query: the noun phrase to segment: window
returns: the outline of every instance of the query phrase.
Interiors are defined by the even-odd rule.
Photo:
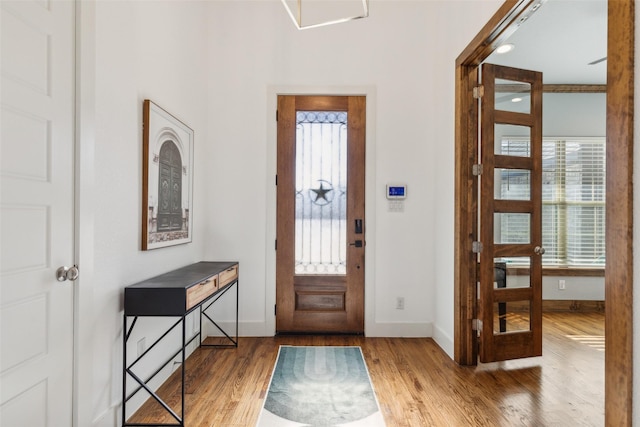
[[[346,111],[297,111],[296,153],[295,238],[295,274],[304,274],[346,274],[347,226],[347,124],[348,116]]]
[[[543,265],[550,266],[583,267],[588,266],[604,266],[605,260],[605,138],[555,138],[545,137],[543,141],[543,184],[542,192],[543,210],[542,217],[543,245],[546,251],[543,257]],[[504,170],[497,177],[497,198],[517,200],[528,197],[528,176],[523,171],[513,170]],[[496,224],[503,242],[520,242],[528,237],[528,221],[524,221],[516,214],[503,214],[500,223]],[[503,154],[528,149],[527,141],[521,138],[503,138],[501,142]]]

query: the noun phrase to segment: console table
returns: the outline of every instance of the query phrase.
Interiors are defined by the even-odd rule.
[[[158,426],[157,422],[148,424],[140,423],[127,423],[126,403],[143,388],[152,397],[178,422],[166,425],[184,426],[185,380],[185,352],[188,345],[198,338],[201,347],[238,347],[238,262],[198,262],[132,285],[125,287],[124,300],[123,355],[123,389],[122,426]],[[128,364],[127,351],[127,344],[139,316],[174,317],[178,318],[174,324],[132,362]],[[179,415],[151,389],[148,383],[181,353],[181,414]],[[180,325],[182,336],[181,347],[161,366],[150,375],[142,379],[133,369],[153,348]],[[236,291],[235,324],[235,336],[228,335],[206,311],[234,286]],[[202,334],[202,320],[207,320],[223,334],[228,344],[204,344]],[[196,310],[199,311],[200,327],[191,338],[186,336],[185,317]],[[137,383],[133,391],[127,393],[127,386],[129,377]],[[133,319],[129,325],[129,318]]]

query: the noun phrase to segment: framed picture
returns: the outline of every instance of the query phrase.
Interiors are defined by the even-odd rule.
[[[142,208],[142,250],[148,250],[180,244],[192,242],[192,226],[193,148],[194,133],[192,129],[150,100],[144,100],[143,109],[143,185]]]

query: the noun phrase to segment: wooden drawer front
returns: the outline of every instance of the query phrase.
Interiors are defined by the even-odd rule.
[[[186,296],[186,309],[188,310],[196,305],[218,290],[218,276],[216,275],[206,279],[202,282],[187,289]]]
[[[219,273],[220,281],[220,288],[228,284],[238,278],[238,265],[235,265],[231,267],[224,271]]]

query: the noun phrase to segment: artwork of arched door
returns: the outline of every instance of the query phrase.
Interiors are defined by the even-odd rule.
[[[182,229],[182,209],[181,205],[182,195],[182,160],[179,150],[173,142],[168,140],[164,142],[161,148],[159,156],[159,166],[158,195],[159,201],[158,205],[157,226],[157,231],[173,231]]]

